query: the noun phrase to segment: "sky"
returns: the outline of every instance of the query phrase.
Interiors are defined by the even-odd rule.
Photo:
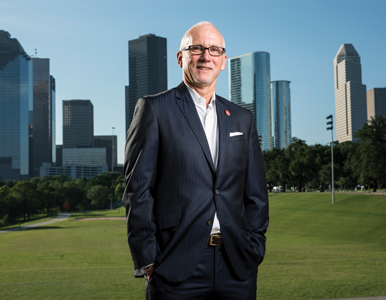
[[[50,58],[50,71],[56,80],[56,144],[62,144],[62,100],[90,99],[94,106],[94,135],[111,135],[115,126],[114,134],[118,136],[118,163],[123,163],[125,139],[125,87],[128,83],[128,41],[150,33],[167,38],[168,89],[178,85],[182,79],[182,72],[175,59],[182,36],[191,26],[200,21],[211,21],[225,37],[228,58],[257,51],[270,52],[271,80],[291,80],[292,136],[304,140],[309,144],[328,144],[331,140],[331,132],[326,130],[326,116],[335,113],[333,59],[344,42],[353,44],[361,58],[362,70],[362,81],[367,90],[377,87],[386,87],[386,0],[260,0],[249,1],[173,0],[95,0],[91,1],[79,0],[58,1],[54,0],[0,0],[0,30],[7,31],[20,42],[27,54],[34,56],[36,48],[37,58]],[[215,93],[229,99],[228,66],[219,74]]]

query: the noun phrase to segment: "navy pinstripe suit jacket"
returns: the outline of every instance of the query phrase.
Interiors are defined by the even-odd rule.
[[[193,101],[184,83],[177,87],[154,96],[149,96],[138,99],[133,120],[127,134],[124,169],[126,185],[123,201],[126,208],[128,239],[135,270],[154,262],[155,266],[154,271],[171,282],[179,282],[188,278],[195,268],[208,241],[216,208],[220,224],[224,246],[233,268],[240,279],[245,280],[255,273],[265,253],[265,235],[268,225],[268,199],[264,164],[256,129],[251,112],[236,105],[216,95],[216,105],[219,129],[219,158],[217,171],[215,171],[205,133],[199,118]],[[230,136],[230,132],[240,132],[244,135]]]

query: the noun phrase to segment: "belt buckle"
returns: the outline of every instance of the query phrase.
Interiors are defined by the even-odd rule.
[[[212,234],[214,235],[210,235],[210,239],[209,244],[211,246],[219,246],[222,244],[217,244],[212,240],[216,237],[221,237],[221,235],[217,234]]]

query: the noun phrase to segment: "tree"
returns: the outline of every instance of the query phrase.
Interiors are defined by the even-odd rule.
[[[276,171],[277,177],[283,189],[283,192],[286,192],[286,186],[288,182],[292,177],[292,176],[289,170],[290,160],[287,149],[282,148],[284,149],[276,149],[275,154],[274,164],[273,164]]]
[[[386,182],[386,119],[378,115],[371,118],[369,122],[364,124],[362,128],[355,133],[355,137],[360,140],[356,157],[357,161],[357,171],[359,176],[364,180],[372,182],[374,185],[374,193],[376,190],[378,185],[381,186]]]
[[[269,192],[273,191],[272,190],[272,186],[275,185],[278,180],[278,174],[275,167],[276,148],[275,148],[271,150],[264,150],[263,153],[264,165],[265,163],[266,178],[268,186]]]
[[[114,187],[114,188],[120,183],[125,183],[124,178],[122,173],[118,172],[112,172],[114,173],[110,173],[110,174],[112,178],[112,187]]]
[[[70,203],[71,207],[76,207],[77,205],[82,204],[82,202],[85,196],[85,183],[80,179],[78,180],[74,180],[66,182],[61,186],[60,192],[62,196],[64,201],[66,201]]]
[[[124,183],[120,183],[116,185],[115,192],[115,196],[117,201],[120,201],[122,198],[124,192],[125,186],[125,184]]]
[[[35,186],[29,181],[27,180],[19,180],[16,185],[12,188],[12,191],[16,198],[18,198],[21,202],[22,203],[23,215],[24,223],[26,220],[26,215],[29,221],[30,215],[36,213],[38,209],[39,203]]]
[[[334,172],[336,180],[338,185],[345,187],[343,188],[349,187],[353,188],[358,182],[358,177],[356,174],[355,165],[352,164],[351,159],[353,158],[355,164],[356,155],[358,143],[350,141],[345,142],[337,144],[334,149]]]
[[[109,175],[112,173],[101,173],[103,174],[93,176],[87,181],[86,188],[87,191],[91,189],[94,186],[100,185],[103,186],[110,188],[111,188],[112,182],[113,180],[111,176]],[[117,174],[114,171],[113,175]]]
[[[0,226],[4,226],[7,222],[8,216],[9,218],[10,209],[12,202],[13,199],[11,195],[11,191],[9,187],[5,185],[0,187]]]
[[[312,180],[317,174],[314,167],[316,159],[316,152],[309,146],[304,141],[294,137],[291,143],[288,148],[288,157],[290,161],[289,170],[293,178],[297,181],[298,185],[298,192],[302,191],[303,183],[306,183]]]
[[[49,214],[49,210],[53,205],[56,191],[54,187],[51,183],[50,181],[43,181],[38,185],[37,190],[38,191],[41,205],[41,207],[46,209],[47,216]]]
[[[11,188],[17,184],[17,180],[9,179],[10,180],[6,180],[5,183],[9,188]]]
[[[92,206],[96,206],[98,208],[106,208],[109,204],[111,192],[109,188],[105,186],[99,185],[95,185],[97,186],[92,186],[87,192],[87,196],[91,201],[92,199],[91,204]]]
[[[71,207],[68,201],[65,201],[63,207],[67,212],[69,212]]]

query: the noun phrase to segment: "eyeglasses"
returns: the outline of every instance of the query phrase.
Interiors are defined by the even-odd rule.
[[[219,56],[223,55],[226,51],[226,49],[222,47],[215,46],[205,47],[201,45],[189,45],[180,50],[182,51],[189,50],[191,54],[198,55],[200,55],[204,53],[207,48],[209,53],[212,56]]]

